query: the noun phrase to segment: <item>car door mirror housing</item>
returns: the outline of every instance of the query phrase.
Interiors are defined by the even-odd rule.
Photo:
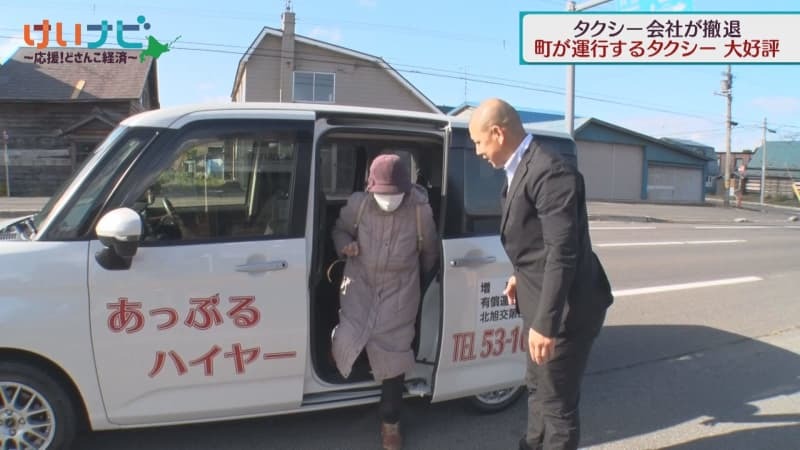
[[[111,270],[129,269],[132,258],[137,252],[142,230],[142,220],[138,213],[129,208],[119,208],[106,213],[100,220],[94,230],[99,240],[106,248],[98,252],[95,256],[97,261],[105,268]]]

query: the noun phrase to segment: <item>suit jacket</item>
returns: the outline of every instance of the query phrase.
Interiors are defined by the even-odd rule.
[[[606,309],[613,301],[610,285],[602,265],[592,250],[588,229],[584,181],[574,162],[560,153],[555,145],[541,139],[534,138],[516,170],[510,186],[503,191],[503,212],[501,224],[501,240],[512,264],[517,281],[517,303],[525,325],[548,337],[567,336],[598,328],[602,323]]]

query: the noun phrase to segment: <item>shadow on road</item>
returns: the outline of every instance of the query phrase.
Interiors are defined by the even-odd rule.
[[[774,449],[787,448],[786,443],[800,443],[800,425],[784,425],[732,432],[727,434],[693,440],[682,444],[663,448],[663,450],[711,450],[744,448],[751,449]]]
[[[583,390],[581,447],[604,444],[663,430],[685,422],[704,423],[710,435],[719,424],[756,424],[763,428],[730,432],[687,442],[671,448],[683,450],[797,449],[800,413],[760,414],[753,402],[800,392],[800,356],[784,349],[739,335],[704,326],[609,326],[604,329],[595,346]],[[377,404],[335,410],[219,423],[83,434],[74,448],[82,450],[195,450],[218,449],[254,450],[267,448],[284,449],[364,449],[379,448]],[[526,402],[522,401],[497,414],[483,415],[472,412],[459,401],[432,404],[422,399],[408,399],[403,417],[407,448],[418,450],[458,449],[463,450],[511,449],[516,447],[526,422]],[[674,435],[654,438],[651,448],[665,445]],[[620,443],[615,448],[633,448]]]
[[[595,345],[584,384],[584,397],[582,411],[583,446],[596,445],[654,432],[686,422],[696,421],[709,428],[722,423],[745,424],[778,424],[782,426],[730,433],[691,442],[674,448],[689,449],[715,449],[788,448],[786,442],[800,442],[798,425],[785,426],[787,422],[800,424],[800,414],[760,414],[753,402],[800,392],[800,356],[794,352],[736,334],[704,326],[648,325],[644,326],[611,326],[604,328]],[[752,443],[768,436],[769,429],[787,438],[773,446]],[[743,436],[754,441],[741,441],[735,436]]]
[[[379,423],[376,404],[323,411],[255,419],[180,426],[103,432],[85,432],[80,437],[73,448],[82,450],[219,450],[252,450],[275,449],[310,450],[364,450],[380,448]],[[404,448],[419,450],[436,450],[445,449],[476,450],[516,448],[525,424],[524,402],[520,401],[507,410],[496,414],[486,415],[471,411],[461,400],[432,404],[425,399],[411,398],[406,399],[402,422],[405,438]]]

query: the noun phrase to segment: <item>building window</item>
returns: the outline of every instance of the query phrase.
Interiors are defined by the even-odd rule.
[[[331,73],[305,72],[294,72],[294,101],[303,102],[333,103],[335,99],[334,93],[335,83],[335,75]]]

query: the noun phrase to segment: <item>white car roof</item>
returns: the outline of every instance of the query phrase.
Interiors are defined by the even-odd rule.
[[[453,128],[468,128],[468,119],[440,114],[412,111],[353,106],[299,103],[253,102],[231,102],[227,103],[191,104],[148,111],[134,115],[124,120],[120,125],[135,127],[178,128],[193,120],[220,118],[255,118],[269,112],[269,117],[295,119],[314,119],[318,113],[336,113],[387,118],[427,120],[450,124]],[[570,139],[568,134],[545,128],[537,129],[535,124],[524,124],[526,131],[536,134]]]
[[[233,102],[235,103],[193,104],[166,108],[144,112],[128,118],[121,123],[125,126],[133,126],[167,128],[177,128],[179,123],[183,123],[190,115],[213,116],[220,118],[230,118],[241,114],[254,116],[260,113],[271,112],[276,116],[281,116],[283,111],[290,117],[299,117],[305,115],[312,117],[318,112],[347,114],[397,118],[411,118],[433,120],[444,122],[448,122],[451,118],[443,114],[352,106],[317,104],[294,103],[248,102]]]

